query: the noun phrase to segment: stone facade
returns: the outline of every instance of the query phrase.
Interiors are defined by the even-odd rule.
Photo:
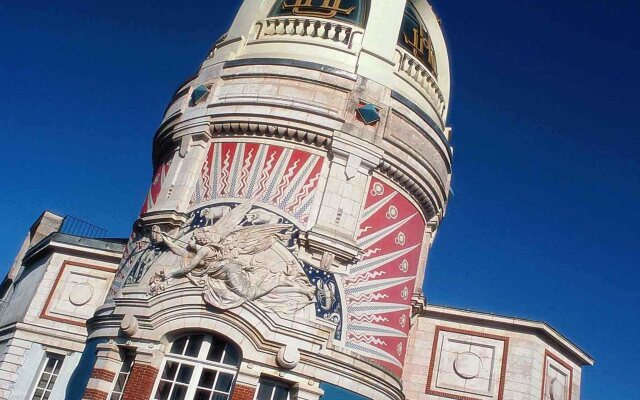
[[[118,240],[101,240],[75,237],[58,232],[63,219],[50,213],[44,213],[32,228],[13,266],[2,285],[0,319],[0,399],[14,400],[31,398],[49,391],[50,398],[64,399],[67,383],[74,372],[84,350],[87,337],[86,322],[104,301],[118,266],[124,243]],[[55,374],[54,384],[40,391],[39,382],[49,368],[47,364],[51,360],[59,360],[59,367]]]
[[[429,251],[446,211],[452,172],[451,130],[446,127],[450,84],[447,48],[437,18],[430,6],[423,0],[245,0],[229,30],[214,46],[199,71],[178,88],[155,135],[153,152],[154,170],[152,184],[117,268],[89,260],[59,259],[49,275],[53,283],[48,295],[34,294],[29,310],[41,321],[66,324],[84,347],[85,322],[90,333],[81,365],[90,367],[84,379],[78,373],[70,385],[84,388],[83,399],[206,399],[259,400],[286,399],[317,400],[325,393],[344,398],[385,400],[450,398],[455,399],[579,399],[580,368],[592,359],[544,324],[498,318],[425,305],[422,284]],[[59,285],[90,264],[92,279],[112,283],[105,304],[80,307],[86,291]]]

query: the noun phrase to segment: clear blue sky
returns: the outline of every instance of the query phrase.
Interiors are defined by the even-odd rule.
[[[426,288],[430,302],[542,320],[546,320],[598,359],[597,367],[585,369],[583,400],[637,400],[640,371],[640,290],[640,249],[637,230],[640,225],[640,134],[638,130],[640,81],[640,3],[629,0],[543,0],[433,1],[448,36],[453,68],[453,96],[450,124],[454,129],[454,196],[430,260]],[[230,22],[239,1],[60,1],[56,2],[0,0],[0,46],[3,56],[0,65],[0,136],[3,148],[0,164],[4,185],[0,199],[0,270],[7,270],[30,224],[45,209],[80,217],[107,228],[112,236],[127,236],[151,181],[151,139],[174,88],[197,69],[210,47]]]

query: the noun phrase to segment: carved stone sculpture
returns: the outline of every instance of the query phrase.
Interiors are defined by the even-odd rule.
[[[284,245],[291,240],[294,226],[286,224],[266,224],[243,227],[242,223],[252,208],[252,202],[246,202],[223,214],[213,225],[196,229],[192,234],[185,248],[180,247],[165,234],[161,234],[158,240],[166,245],[171,252],[181,257],[181,265],[172,270],[162,283],[151,280],[155,288],[148,291],[152,295],[166,287],[166,279],[186,277],[193,283],[204,288],[204,298],[207,303],[221,310],[228,310],[239,306],[248,301],[253,302],[267,310],[282,313],[294,313],[314,302],[315,289],[310,283],[300,263]]]

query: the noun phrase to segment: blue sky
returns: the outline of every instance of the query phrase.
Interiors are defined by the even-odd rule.
[[[450,123],[454,130],[454,196],[430,259],[425,289],[430,302],[547,321],[598,359],[597,366],[584,371],[583,400],[638,400],[640,305],[640,248],[636,229],[640,224],[640,133],[638,129],[640,81],[640,3],[626,0],[607,2],[591,0],[494,0],[485,2],[433,0],[449,41],[453,70],[453,94]],[[0,136],[4,150],[0,162],[5,187],[0,198],[3,227],[0,231],[0,271],[9,267],[30,224],[44,209],[85,219],[108,229],[112,236],[127,236],[146,193],[151,173],[151,142],[162,113],[175,88],[198,68],[209,48],[232,19],[238,1],[193,1],[189,2],[149,1],[5,1],[0,1],[0,47],[4,56],[0,68],[0,89],[4,100],[0,109]]]

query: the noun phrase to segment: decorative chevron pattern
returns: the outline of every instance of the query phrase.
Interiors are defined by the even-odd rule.
[[[147,196],[140,212],[140,215],[146,214],[147,212],[157,204],[160,193],[163,187],[171,165],[171,159],[163,164],[155,170],[154,177],[152,183],[151,188]]]
[[[357,244],[364,250],[362,260],[352,268],[350,276],[343,278],[347,315],[345,326],[346,330],[346,347],[373,360],[397,374],[401,375],[410,324],[411,298],[416,282],[416,277],[419,266],[423,237],[426,225],[417,208],[404,196],[390,186],[378,179],[373,178],[370,184],[368,196],[363,211]]]
[[[294,220],[304,225],[308,222],[309,214],[320,177],[324,159],[320,156],[298,150],[270,145],[251,143],[212,143],[209,149],[201,171],[201,175],[194,189],[190,205],[193,206],[214,200],[231,200],[254,199],[277,208]]]

